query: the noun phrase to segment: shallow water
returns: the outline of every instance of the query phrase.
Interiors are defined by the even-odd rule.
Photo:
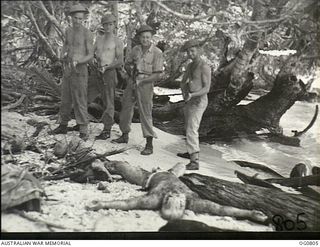
[[[291,170],[294,165],[300,162],[307,164],[309,174],[312,166],[320,166],[319,158],[320,144],[320,133],[319,116],[312,128],[306,133],[300,137],[301,143],[301,147],[293,147],[271,142],[257,141],[252,141],[245,139],[240,139],[228,144],[218,142],[210,146],[214,149],[222,152],[222,157],[227,160],[243,160],[263,164],[275,170],[283,176],[289,176]],[[282,116],[280,124],[283,128],[285,135],[292,136],[291,130],[296,130],[301,131],[308,125],[313,116],[315,109],[315,103],[297,102]],[[249,102],[241,102],[245,104]]]

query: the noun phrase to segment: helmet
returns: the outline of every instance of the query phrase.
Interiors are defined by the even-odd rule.
[[[189,48],[193,47],[197,47],[200,46],[200,42],[196,40],[188,40],[190,41],[186,41],[183,45],[180,50],[182,52],[186,52]]]
[[[80,4],[75,4],[77,5],[72,5],[69,10],[68,13],[70,15],[78,12],[89,13],[89,10],[88,12],[87,8],[84,7]]]
[[[115,22],[116,20],[115,16],[111,14],[108,14],[104,15],[101,19],[101,23],[102,25],[106,23]]]
[[[141,25],[139,29],[137,30],[136,34],[139,35],[144,32],[149,32],[153,33],[154,29],[153,31],[153,28],[148,25]]]

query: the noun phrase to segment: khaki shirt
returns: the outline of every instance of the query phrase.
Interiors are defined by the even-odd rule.
[[[133,48],[126,62],[128,64],[132,63],[136,64],[139,73],[150,75],[153,73],[161,73],[163,70],[163,55],[161,50],[154,45],[152,44],[148,50],[143,54],[141,45],[138,45]]]

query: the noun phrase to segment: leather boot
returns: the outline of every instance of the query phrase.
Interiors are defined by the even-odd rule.
[[[90,138],[89,137],[88,133],[84,132],[81,133],[80,131],[79,137],[84,141],[86,141]]]
[[[153,153],[153,145],[152,143],[153,137],[147,137],[146,140],[147,140],[145,148],[142,152],[141,150],[141,155],[149,155]]]
[[[48,132],[49,135],[63,134],[67,134],[67,125],[62,125],[60,124],[57,128],[53,130]]]
[[[182,158],[190,159],[190,154],[187,152],[183,153],[177,153],[177,157],[178,156]]]
[[[101,135],[96,136],[95,139],[98,140],[108,140],[106,139],[110,138],[111,134],[110,135],[110,130],[105,129],[99,134]]]
[[[67,130],[70,131],[79,131],[80,129],[80,125],[76,124],[78,125],[76,125],[72,127],[68,127]]]
[[[190,156],[190,163],[186,165],[186,170],[199,170],[199,152],[195,152],[197,153],[192,153]]]
[[[121,137],[117,139],[112,140],[113,143],[128,143],[128,133],[123,133]]]

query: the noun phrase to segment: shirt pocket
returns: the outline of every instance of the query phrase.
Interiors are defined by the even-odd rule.
[[[153,58],[152,54],[147,54],[149,55],[145,56],[144,60],[143,58],[144,71],[151,73],[153,72]]]

